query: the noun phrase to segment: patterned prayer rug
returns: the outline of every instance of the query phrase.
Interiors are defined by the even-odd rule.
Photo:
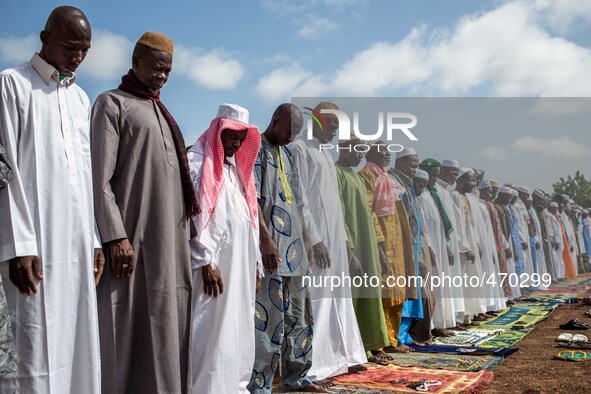
[[[479,344],[479,347],[484,348],[506,348],[511,346],[517,343],[533,330],[533,328],[529,328],[527,329],[519,329],[521,330],[514,329],[510,330],[506,330],[491,338]]]
[[[477,330],[488,329],[499,329],[497,328],[511,329],[516,325],[527,326],[536,324],[548,317],[551,314],[555,307],[544,307],[524,305],[518,304],[518,305],[511,307],[510,310],[495,318],[479,324]]]
[[[442,345],[441,345],[433,344],[435,345],[409,346],[414,349],[416,353],[420,353],[439,354],[443,353],[450,354],[472,355],[485,356],[485,355],[492,356],[498,356],[506,358],[517,351],[519,349],[507,348],[485,348],[473,346]]]
[[[391,364],[387,366],[379,366],[369,365],[367,371],[357,374],[345,374],[331,379],[335,385],[330,391],[335,393],[348,392],[339,390],[358,389],[360,393],[375,393],[418,392],[409,386],[413,381],[424,380],[432,380],[439,381],[443,385],[429,388],[430,393],[477,393],[481,391],[492,382],[493,376],[492,372],[485,370],[478,372],[464,372],[428,369],[412,367],[402,367]]]
[[[433,337],[433,341],[435,344],[448,345],[471,346],[476,346],[491,338],[491,337],[499,334],[500,330],[487,330],[470,329],[469,331],[459,331],[449,330],[456,335],[447,337]]]
[[[504,358],[499,356],[483,356],[461,355],[441,353],[437,354],[433,354],[412,352],[413,353],[393,353],[389,354],[393,357],[393,363],[402,367],[417,367],[431,369],[441,369],[453,371],[472,372],[477,372],[484,369],[493,370],[498,364],[502,362]]]

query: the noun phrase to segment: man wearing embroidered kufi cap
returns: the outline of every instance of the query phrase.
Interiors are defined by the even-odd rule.
[[[183,136],[175,120],[160,99],[160,92],[171,71],[174,48],[171,39],[159,33],[147,31],[136,43],[132,57],[132,66],[117,89],[102,93],[95,102],[92,117],[92,153],[96,220],[106,250],[107,266],[97,290],[99,311],[102,369],[102,392],[115,393],[188,392],[190,387],[190,340],[191,274],[189,241],[189,219],[198,213],[199,207],[191,181]]]

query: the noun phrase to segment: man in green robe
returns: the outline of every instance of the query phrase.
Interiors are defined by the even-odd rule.
[[[352,139],[339,144],[339,158],[336,163],[336,169],[347,237],[350,247],[357,258],[361,263],[364,275],[368,278],[381,278],[380,254],[371,210],[367,198],[367,192],[363,179],[352,169],[361,163],[362,154],[355,151],[356,144],[359,140]],[[381,282],[374,286],[370,284],[369,280],[360,287],[352,286],[353,302],[360,331],[366,351],[371,351],[373,356],[369,356],[369,361],[383,363],[390,358],[381,348],[390,345],[382,303]]]

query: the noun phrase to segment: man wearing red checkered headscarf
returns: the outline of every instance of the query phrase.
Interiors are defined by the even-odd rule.
[[[253,170],[260,146],[261,137],[258,128],[248,123],[248,111],[238,105],[222,104],[210,126],[188,152],[189,169],[201,211],[193,220],[198,236],[191,241],[193,280],[193,325],[192,376],[194,393],[221,393],[244,392],[250,379],[255,353],[254,328],[256,276],[262,269],[259,247],[258,206]]]

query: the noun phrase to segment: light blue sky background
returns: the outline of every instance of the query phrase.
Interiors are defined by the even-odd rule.
[[[91,52],[79,71],[79,83],[93,100],[102,91],[116,87],[129,66],[133,44],[144,31],[155,30],[170,36],[176,44],[173,72],[161,96],[181,126],[188,142],[193,142],[207,127],[221,102],[237,103],[251,110],[251,121],[264,130],[275,106],[296,96],[443,97],[585,97],[591,95],[591,0],[440,1],[436,0],[335,0],[167,1],[71,1],[86,13],[94,30]],[[441,145],[440,130],[425,130],[414,145],[422,157],[455,158],[465,165],[488,169],[490,177],[548,189],[553,181],[578,169],[590,175],[591,133],[567,128],[540,133],[534,128],[516,130],[501,124],[493,135],[478,130],[454,135],[453,141]],[[38,35],[49,13],[60,2],[23,0],[4,2],[0,16],[0,69],[26,61],[40,48]]]

